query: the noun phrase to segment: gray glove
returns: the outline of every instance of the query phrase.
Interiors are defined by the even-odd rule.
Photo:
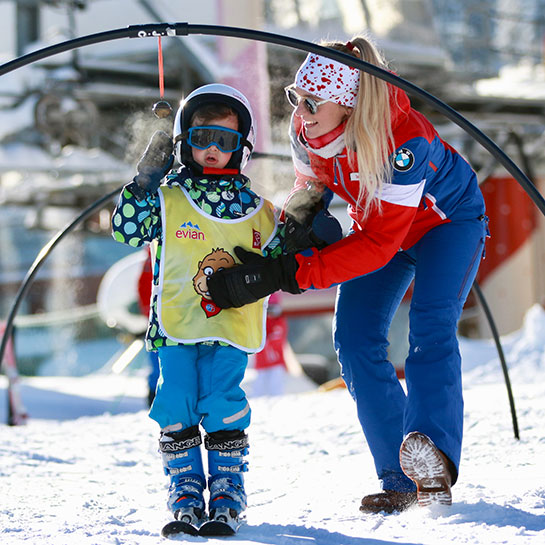
[[[140,201],[144,200],[147,195],[154,194],[157,190],[164,176],[171,170],[174,160],[172,139],[166,132],[158,130],[152,136],[147,146],[136,167],[137,173],[132,182],[124,187],[135,196]]]

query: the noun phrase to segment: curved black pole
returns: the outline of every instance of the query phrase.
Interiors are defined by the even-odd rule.
[[[488,320],[500,360],[508,395],[512,419],[514,433],[515,439],[520,439],[519,430],[515,406],[508,369],[503,350],[501,345],[500,338],[493,316],[482,291],[476,280],[472,287],[472,288],[476,294]]]
[[[234,37],[276,44],[322,55],[367,72],[388,82],[422,99],[458,125],[492,154],[521,185],[545,216],[545,200],[535,186],[517,166],[492,140],[455,110],[432,95],[408,81],[388,71],[349,55],[321,46],[297,39],[257,30],[213,25],[191,25],[187,23],[136,25],[81,37],[54,45],[23,56],[0,66],[0,76],[37,61],[60,53],[93,44],[124,38],[141,38],[161,36],[183,36],[191,34],[201,34]],[[74,227],[70,225],[60,232],[44,247],[27,273],[10,312],[0,347],[0,362],[2,361],[6,346],[12,330],[14,317],[31,281],[51,250]],[[82,221],[97,209],[105,201],[116,195],[114,191],[87,208],[73,223]]]
[[[93,44],[125,38],[142,38],[162,36],[186,36],[192,34],[199,34],[232,37],[265,42],[319,54],[364,71],[388,82],[423,100],[458,125],[493,155],[526,191],[545,216],[545,200],[535,186],[519,168],[490,138],[455,110],[434,96],[417,86],[393,73],[344,53],[299,39],[252,29],[212,25],[181,23],[164,23],[136,25],[85,36],[64,42],[30,53],[0,66],[0,76],[37,61],[63,52]]]
[[[8,340],[11,336],[13,329],[13,322],[20,305],[30,286],[33,279],[53,249],[59,244],[61,240],[77,226],[119,193],[122,186],[120,186],[87,207],[70,223],[62,229],[42,248],[27,272],[17,293],[7,318],[4,333],[0,347],[0,362],[2,362]]]

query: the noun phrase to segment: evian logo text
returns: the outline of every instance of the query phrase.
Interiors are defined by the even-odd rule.
[[[180,225],[176,232],[176,237],[184,239],[206,240],[205,234],[202,232],[197,224],[193,224],[189,221]]]

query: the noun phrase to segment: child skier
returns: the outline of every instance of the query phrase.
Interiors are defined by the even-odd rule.
[[[243,475],[247,468],[248,439],[245,430],[249,425],[251,412],[245,393],[240,386],[247,365],[248,353],[259,351],[264,345],[266,298],[241,309],[223,310],[213,304],[207,289],[207,278],[216,271],[237,264],[235,245],[269,255],[280,251],[273,205],[250,190],[250,180],[240,172],[247,162],[255,142],[254,119],[248,99],[235,89],[223,84],[211,84],[196,89],[182,102],[177,112],[173,129],[176,156],[182,167],[168,175],[164,183],[159,185],[173,164],[168,148],[162,159],[151,166],[141,159],[138,175],[123,189],[112,219],[115,240],[137,247],[145,243],[153,243],[155,258],[150,319],[146,337],[147,348],[159,354],[161,375],[149,416],[161,427],[159,445],[165,472],[170,478],[168,505],[176,520],[174,530],[196,534],[199,529],[227,533],[236,529],[239,515],[247,506]],[[208,455],[208,480],[204,477],[200,425],[205,429],[204,445]],[[203,494],[207,484],[210,492],[208,522]]]

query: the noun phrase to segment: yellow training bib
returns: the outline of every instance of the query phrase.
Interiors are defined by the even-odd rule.
[[[246,352],[254,352],[262,349],[265,339],[265,299],[238,309],[221,309],[214,304],[207,291],[207,277],[219,269],[233,266],[238,262],[233,247],[238,246],[261,253],[275,234],[277,222],[270,202],[262,198],[255,211],[239,219],[229,220],[214,217],[201,210],[191,199],[186,190],[178,186],[162,186],[159,190],[162,220],[162,249],[159,284],[157,288],[159,325],[168,338],[178,343],[190,343],[206,341],[223,341]]]

